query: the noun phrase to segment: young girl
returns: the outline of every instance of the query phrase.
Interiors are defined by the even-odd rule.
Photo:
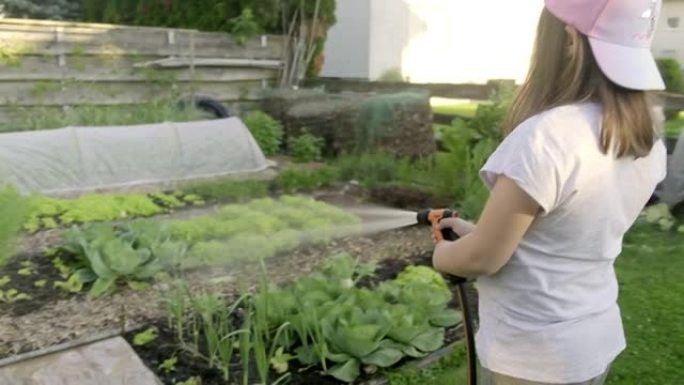
[[[507,136],[481,170],[481,176],[492,192],[476,226],[459,219],[443,220],[442,228],[450,227],[463,238],[456,242],[438,242],[432,259],[437,270],[461,276],[478,276],[480,326],[476,339],[484,384],[603,384],[613,359],[626,347],[617,300],[618,288],[613,263],[621,251],[622,238],[665,175],[666,150],[656,131],[653,110],[646,91],[665,89],[649,47],[661,5],[659,0],[547,0],[539,24],[536,45],[529,74],[512,105],[504,125]]]

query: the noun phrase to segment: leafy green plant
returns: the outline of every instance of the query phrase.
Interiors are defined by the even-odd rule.
[[[338,180],[339,176],[338,169],[332,166],[323,165],[315,168],[310,167],[296,166],[290,166],[283,169],[278,176],[278,184],[283,191],[287,193],[291,193],[313,191],[321,188],[330,186]]]
[[[385,153],[364,153],[357,155],[344,155],[338,158],[334,165],[339,169],[340,177],[344,180],[356,180],[368,186],[386,182],[392,182],[397,180],[399,175],[399,165],[400,161],[395,156]]]
[[[0,277],[0,288],[4,287],[6,285],[11,282],[11,277],[7,275]]]
[[[21,261],[20,264],[21,268],[17,271],[17,274],[21,276],[29,276],[35,273],[34,269],[35,267],[33,264],[30,260],[24,260],[26,261]]]
[[[660,72],[666,85],[667,92],[678,93],[684,93],[684,78],[680,64],[675,58],[658,58],[656,61]]]
[[[266,198],[254,200],[245,205],[226,205],[216,215],[196,217],[191,220],[173,221],[168,224],[173,237],[187,242],[192,245],[189,256],[184,265],[189,266],[194,263],[205,264],[228,261],[248,257],[254,260],[269,257],[277,253],[293,248],[305,240],[309,242],[325,242],[335,235],[334,228],[343,225],[353,226],[360,223],[358,218],[337,208],[309,198],[285,196],[277,200]]]
[[[478,217],[489,195],[489,191],[479,178],[479,170],[496,148],[501,139],[500,127],[506,110],[506,101],[496,102],[491,105],[479,105],[474,118],[467,121],[460,119],[456,119],[450,129],[444,131],[443,141],[447,150],[442,159],[445,169],[451,169],[454,174],[452,178],[458,181],[455,195],[457,199],[457,206],[465,217],[474,218]]]
[[[264,153],[267,156],[276,154],[280,148],[283,135],[283,129],[281,123],[276,120],[269,115],[261,111],[250,111],[244,118],[244,122],[252,134],[257,143]]]
[[[39,288],[44,288],[47,284],[47,280],[43,279],[35,281],[34,282],[34,287]]]
[[[303,134],[290,138],[288,142],[288,151],[290,156],[297,162],[303,163],[321,160],[322,156],[322,151],[324,143],[323,139],[308,133]]]
[[[197,376],[193,376],[183,381],[175,383],[175,385],[202,385],[202,382],[201,377]]]
[[[178,361],[178,357],[174,354],[173,356],[169,358],[164,360],[158,367],[159,369],[163,370],[166,374],[176,371],[176,366]]]
[[[133,339],[133,344],[136,346],[143,346],[148,344],[152,342],[158,338],[158,333],[156,328],[152,327],[142,332],[136,333]]]
[[[148,195],[142,194],[94,194],[86,195],[73,199],[61,199],[38,196],[30,200],[30,216],[24,226],[25,231],[33,232],[43,229],[49,229],[64,225],[105,221],[111,221],[125,218],[140,217],[146,217],[168,212],[185,205],[179,198],[171,194],[157,193]]]
[[[70,291],[80,291],[83,285],[92,283],[89,293],[95,297],[113,290],[118,283],[125,283],[134,288],[140,287],[140,282],[152,279],[165,268],[175,265],[184,254],[187,247],[184,243],[171,240],[164,228],[140,221],[136,221],[120,226],[114,226],[103,224],[95,224],[73,228],[65,233],[63,249],[75,256],[72,267],[74,271],[66,282],[56,282],[54,286],[64,288]]]
[[[6,264],[14,251],[15,241],[16,237],[27,217],[29,212],[28,201],[9,185],[0,189],[0,225],[0,267]]]
[[[214,201],[242,201],[264,197],[268,195],[269,189],[269,185],[267,181],[237,180],[230,179],[230,180],[213,181],[209,182],[195,184],[184,187],[182,190],[186,197],[191,196],[195,196],[199,197],[203,200]]]
[[[17,289],[9,288],[11,289],[4,290],[0,289],[0,302],[9,303],[9,304],[21,301],[31,300],[32,296],[26,293],[19,292]]]
[[[449,290],[440,275],[428,268],[411,268],[404,272],[394,281],[388,282],[376,290],[363,289],[355,286],[359,279],[375,270],[372,265],[360,264],[346,254],[330,258],[318,272],[302,278],[283,288],[262,289],[255,299],[259,310],[267,313],[267,318],[271,326],[287,324],[291,325],[284,335],[283,344],[284,350],[295,348],[294,355],[304,366],[319,363],[325,372],[341,381],[352,382],[360,375],[362,369],[372,371],[393,365],[406,356],[420,357],[442,346],[444,338],[444,327],[455,325],[459,320],[455,312],[447,307],[450,297]],[[424,305],[410,302],[414,300],[427,301]]]
[[[208,365],[221,371],[226,382],[230,377],[231,365],[236,345],[249,333],[249,329],[241,329],[233,327],[232,320],[236,309],[245,298],[240,298],[228,306],[220,296],[210,293],[201,293],[193,296],[182,290],[187,296],[187,300],[177,298],[175,302],[183,307],[180,312],[177,304],[172,310],[172,316],[176,319],[177,331],[181,344],[181,348],[207,361]],[[192,341],[186,341],[182,334],[187,330],[191,333]],[[184,307],[186,303],[193,310],[193,314],[186,313]],[[200,342],[200,336],[204,336],[204,341]]]
[[[240,14],[240,15],[230,20],[231,28],[231,32],[239,45],[244,45],[246,41],[256,35],[261,29],[259,24],[250,8],[244,8]]]

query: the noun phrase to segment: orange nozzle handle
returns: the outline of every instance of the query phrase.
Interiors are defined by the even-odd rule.
[[[428,209],[418,212],[418,223],[431,226],[436,241],[448,240],[452,241],[457,239],[459,237],[450,229],[440,229],[439,224],[443,218],[458,217],[458,212],[448,209]]]

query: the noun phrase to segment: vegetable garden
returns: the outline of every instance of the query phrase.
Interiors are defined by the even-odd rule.
[[[463,331],[450,284],[430,268],[430,238],[422,231],[412,228],[363,235],[365,219],[345,211],[346,206],[369,202],[415,209],[431,205],[464,202],[465,187],[458,189],[447,175],[460,161],[470,173],[481,155],[470,144],[488,133],[459,136],[479,121],[492,118],[491,110],[484,109],[469,123],[459,122],[443,135],[444,151],[418,157],[398,157],[381,148],[382,137],[393,134],[381,127],[392,121],[376,114],[376,136],[361,150],[335,155],[326,149],[326,141],[313,130],[296,130],[258,110],[245,115],[245,122],[261,149],[280,163],[273,179],[220,179],[179,185],[176,189],[95,193],[69,197],[18,194],[10,185],[1,191],[0,204],[7,215],[3,220],[3,255],[0,271],[0,317],[4,325],[13,324],[22,326],[2,329],[0,357],[3,366],[57,349],[93,343],[97,336],[124,336],[149,369],[167,384],[296,384],[385,383],[392,372],[407,365],[424,365],[458,350]],[[459,208],[476,212],[483,201],[482,196]],[[397,105],[377,104],[387,115],[405,99]]]
[[[74,348],[104,337],[123,336],[150,370],[165,384],[400,384],[421,382],[459,384],[464,377],[463,328],[450,282],[430,268],[431,244],[428,234],[414,227],[362,235],[366,219],[345,211],[345,206],[368,202],[411,209],[433,206],[452,206],[474,219],[487,198],[476,172],[498,139],[497,127],[506,99],[494,94],[493,102],[478,107],[469,120],[456,119],[451,126],[435,126],[441,144],[434,154],[414,158],[396,156],[381,150],[331,155],[325,151],[325,141],[310,132],[288,135],[288,127],[263,112],[252,112],[244,119],[262,149],[281,163],[276,177],[269,180],[224,179],[183,185],[174,190],[88,194],[70,198],[20,195],[9,186],[0,193],[1,220],[0,323],[17,327],[2,327],[0,361],[4,365],[57,348]],[[679,220],[661,206],[654,206],[645,212],[641,229],[657,226],[674,238]],[[620,378],[631,378],[617,363]]]
[[[146,368],[165,384],[192,385],[231,384],[362,384],[367,385],[462,384],[465,377],[463,329],[453,284],[430,268],[432,246],[428,232],[411,227],[367,234],[368,218],[351,213],[346,207],[370,203],[404,209],[451,206],[467,218],[476,219],[488,194],[477,173],[500,139],[499,126],[512,90],[501,88],[488,102],[430,106],[428,95],[420,93],[330,95],[313,89],[294,93],[275,91],[260,104],[254,103],[241,116],[260,152],[277,163],[273,178],[214,178],[143,190],[85,193],[70,197],[25,193],[0,184],[0,383],[8,381],[5,370],[56,352],[75,350],[120,336],[129,344]],[[616,365],[610,384],[677,384],[684,374],[675,368],[682,359],[684,307],[676,288],[681,286],[681,269],[668,269],[666,261],[674,259],[681,266],[684,223],[664,205],[650,207],[626,241],[624,261],[618,260],[628,338],[634,345]],[[100,10],[91,0],[63,11],[82,12],[89,20],[230,31],[242,42],[264,32],[280,32],[283,23],[305,26],[318,16],[321,29],[311,28],[306,52],[293,53],[291,76],[296,78],[317,72],[326,29],[334,20],[334,1],[317,1],[318,6],[301,8],[305,2],[259,0],[259,4],[285,4],[285,11],[256,17],[243,1],[220,1],[224,13],[206,14],[207,2],[198,2],[187,12],[171,0],[161,13],[159,1],[115,2]],[[177,110],[176,100],[163,100],[116,107],[80,106],[55,112],[52,108],[27,110],[0,125],[0,131],[41,130],[66,126],[109,126],[198,120],[201,115],[193,109]],[[432,112],[458,115],[450,125],[433,125]],[[642,350],[663,357],[652,366],[641,355]],[[667,337],[653,324],[656,318],[667,322]],[[667,129],[673,134],[681,125],[677,116]],[[658,279],[676,289],[664,293]],[[648,274],[644,291],[635,289]],[[197,11],[207,15],[199,24]],[[654,301],[642,293],[652,290]],[[81,370],[66,366],[64,372]],[[84,56],[76,49],[70,55]]]

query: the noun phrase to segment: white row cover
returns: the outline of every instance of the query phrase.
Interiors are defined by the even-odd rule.
[[[10,183],[22,193],[40,193],[48,195],[66,195],[105,190],[113,190],[150,185],[172,185],[179,182],[264,171],[268,166],[265,157],[249,131],[239,118],[228,119],[129,126],[97,127],[69,127],[61,129],[0,134],[0,186]]]

